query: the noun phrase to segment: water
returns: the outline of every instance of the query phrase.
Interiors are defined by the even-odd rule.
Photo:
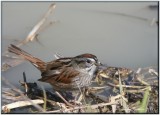
[[[158,2],[56,2],[56,8],[46,23],[46,24],[54,20],[58,20],[58,22],[54,24],[49,27],[43,29],[39,34],[38,38],[41,43],[33,42],[21,47],[23,49],[37,57],[45,61],[49,61],[55,59],[53,55],[57,52],[64,56],[75,56],[84,53],[92,53],[96,55],[102,63],[109,65],[109,66],[124,67],[135,69],[140,68],[138,67],[158,66],[158,28],[156,23],[151,24],[153,19],[158,20],[158,9],[149,9],[148,6],[151,5],[157,5]],[[52,2],[2,2],[2,53],[5,51],[10,43],[16,43],[16,40],[24,40],[31,30],[43,16],[43,14],[47,11],[49,6]],[[40,77],[40,72],[33,66],[30,63],[26,62],[16,67],[12,68],[8,71],[1,74],[8,79],[14,84],[18,84],[18,80],[22,80],[22,72],[25,71],[27,76],[27,81],[37,81]]]

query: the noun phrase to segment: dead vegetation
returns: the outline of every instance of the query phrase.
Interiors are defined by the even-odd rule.
[[[75,99],[79,91],[72,91],[60,92],[50,89],[45,89],[35,83],[31,83],[26,81],[25,72],[23,75],[24,81],[19,83],[25,88],[21,91],[13,86],[2,77],[2,80],[11,88],[2,88],[2,93],[3,103],[2,110],[4,113],[8,112],[12,112],[13,109],[22,108],[26,106],[32,110],[32,113],[158,113],[158,73],[154,69],[150,67],[151,68],[138,69],[137,72],[132,72],[132,74],[128,76],[123,80],[120,75],[109,76],[107,77],[112,77],[119,80],[119,84],[114,84],[114,82],[110,82],[107,78],[102,78],[104,83],[100,85],[95,81],[92,82],[97,84],[97,87],[89,87],[85,89],[85,92],[81,92],[82,95]],[[32,107],[36,105],[36,109]],[[133,78],[130,80],[129,79],[129,77]],[[141,73],[141,71],[144,72],[146,73]],[[147,81],[147,76],[149,79]],[[152,77],[152,82],[150,81]]]

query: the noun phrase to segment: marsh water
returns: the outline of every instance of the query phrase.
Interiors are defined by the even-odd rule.
[[[54,54],[58,53],[65,57],[74,56],[84,53],[90,53],[95,54],[98,58],[100,62],[109,66],[122,67],[131,68],[136,70],[141,67],[145,67],[154,66],[158,67],[158,27],[156,22],[158,19],[158,7],[148,7],[151,6],[158,5],[158,2],[55,2],[56,6],[55,10],[53,12],[49,17],[45,25],[42,29],[38,34],[38,42],[36,41],[31,42],[21,47],[21,48],[39,58],[45,61],[50,61],[55,59]],[[32,29],[42,18],[44,14],[48,9],[48,7],[54,2],[2,2],[2,54],[6,51],[9,44],[16,44],[20,41],[26,38],[29,33]],[[40,77],[40,72],[32,65],[28,61],[23,63],[4,72],[2,72],[2,75],[15,85],[19,85],[18,82],[19,80],[23,80],[22,72],[26,71],[27,81],[37,82]],[[56,21],[53,25],[47,26],[51,21]],[[2,58],[2,63],[6,61]],[[40,84],[48,85],[44,83]]]

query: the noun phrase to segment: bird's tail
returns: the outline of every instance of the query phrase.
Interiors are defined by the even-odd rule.
[[[46,63],[43,61],[35,57],[21,49],[16,46],[12,44],[10,45],[12,46],[8,47],[8,51],[13,53],[22,57],[30,62],[42,72],[46,70]]]

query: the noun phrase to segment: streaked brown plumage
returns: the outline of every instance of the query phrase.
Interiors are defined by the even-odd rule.
[[[98,60],[96,56],[92,54],[85,54],[79,55],[75,57],[70,57],[62,58],[48,62],[45,62],[35,57],[19,48],[11,44],[11,45],[8,49],[8,51],[20,56],[29,61],[38,69],[41,71],[41,76],[43,77],[38,80],[41,81],[49,83],[55,88],[58,89],[75,89],[83,87],[90,85],[92,79],[94,75],[96,70],[97,70]]]

